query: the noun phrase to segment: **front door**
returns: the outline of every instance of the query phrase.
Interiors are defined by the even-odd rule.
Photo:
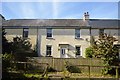
[[[61,46],[60,53],[60,57],[62,58],[66,58],[66,54],[67,56],[66,52],[66,48],[62,48]]]

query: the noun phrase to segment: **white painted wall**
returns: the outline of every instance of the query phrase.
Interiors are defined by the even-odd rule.
[[[75,29],[53,29],[53,39],[47,39],[46,36],[46,29],[39,29],[39,33],[41,40],[41,53],[44,57],[46,54],[46,45],[52,45],[52,56],[54,57],[58,57],[59,59],[60,55],[60,50],[58,50],[60,42],[61,43],[68,43],[69,45],[69,50],[67,51],[69,55],[73,56],[74,58],[75,56],[75,45],[79,45],[81,46],[82,54],[81,54],[84,58],[85,56],[84,51],[85,53],[85,48],[86,48],[90,45],[88,41],[86,41],[86,37],[89,41],[90,36],[89,38],[89,30],[87,29],[81,29],[81,39],[75,39]]]

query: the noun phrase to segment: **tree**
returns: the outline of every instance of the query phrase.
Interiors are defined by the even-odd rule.
[[[30,51],[31,49],[32,44],[30,43],[29,39],[16,36],[16,37],[13,38],[12,47],[12,48],[13,53],[18,53],[19,51],[22,52]]]
[[[95,57],[103,59],[105,67],[106,66],[117,65],[115,62],[118,61],[118,49],[115,45],[114,47],[114,42],[118,41],[117,40],[116,38],[110,35],[105,34],[101,34],[99,37],[99,39],[95,41],[95,43],[91,46],[93,47],[94,55]],[[111,68],[108,69],[108,68],[104,70],[104,74],[110,73],[110,72],[112,69],[113,68],[109,69]]]
[[[10,76],[8,72],[8,69],[11,68],[11,61],[14,59],[12,54],[11,53],[11,44],[6,38],[6,36],[7,32],[6,34],[5,29],[2,29],[2,55],[3,53],[2,58],[2,72],[3,78],[8,78],[9,80]],[[6,77],[6,75],[7,75],[7,76]]]
[[[30,42],[28,38],[25,38],[16,36],[16,37],[13,38],[12,47],[12,52],[14,55],[16,60],[19,61],[26,61],[26,57],[34,56],[34,54],[35,54],[31,48],[32,44]]]
[[[2,29],[2,54],[8,53],[7,54],[11,53],[11,46],[10,48],[11,44],[9,41],[8,43],[8,40],[6,38],[6,34],[5,29]]]

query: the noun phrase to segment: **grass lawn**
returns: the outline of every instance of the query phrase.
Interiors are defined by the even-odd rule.
[[[108,75],[103,75],[99,73],[97,73],[91,72],[89,77],[89,74],[87,72],[75,73],[71,73],[67,71],[62,71],[64,72],[48,72],[48,74],[43,77],[47,79],[50,78],[65,78],[62,80],[73,80],[77,78],[82,78],[80,80],[83,78],[83,80],[86,80],[90,78],[95,78],[99,79],[100,77],[100,79],[104,78],[108,80],[108,79],[112,79],[115,78],[115,74],[114,76]],[[42,73],[30,73],[22,71],[11,71],[13,72],[9,72],[9,77],[10,75],[11,79],[18,79],[16,78],[25,79],[39,79],[43,78],[42,75]],[[120,79],[120,76],[119,77]]]

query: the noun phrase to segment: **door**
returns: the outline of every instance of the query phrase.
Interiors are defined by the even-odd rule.
[[[62,58],[66,58],[66,48],[61,48],[60,51],[60,57]]]

